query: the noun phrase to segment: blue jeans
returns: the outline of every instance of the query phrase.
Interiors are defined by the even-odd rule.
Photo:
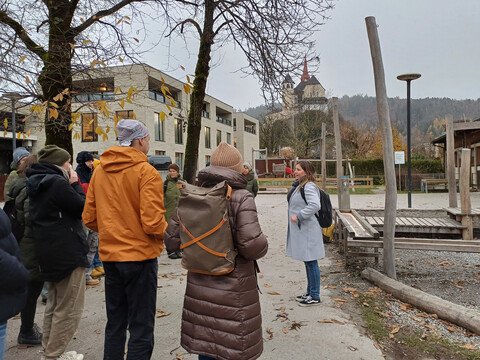
[[[93,261],[91,267],[94,268],[99,267],[103,267],[103,263],[101,261],[99,257],[98,250],[97,248],[97,251],[93,259]]]
[[[7,326],[7,322],[5,322],[0,324],[0,360],[3,360],[4,358],[5,343]]]
[[[307,276],[307,292],[309,296],[316,300],[320,300],[320,271],[317,259],[312,261],[305,261],[306,272]]]
[[[199,355],[198,358],[200,360],[215,360],[214,358],[204,355]]]

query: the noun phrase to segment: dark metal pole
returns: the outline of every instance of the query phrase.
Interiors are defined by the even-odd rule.
[[[15,105],[16,99],[12,98],[11,100],[12,104],[12,119],[11,123],[12,139],[12,157],[13,155],[13,151],[15,151],[16,147],[16,126],[15,109]]]
[[[412,185],[411,162],[411,122],[410,99],[410,86],[411,80],[407,80],[407,177],[408,185],[407,183],[408,191],[408,208],[412,208]]]

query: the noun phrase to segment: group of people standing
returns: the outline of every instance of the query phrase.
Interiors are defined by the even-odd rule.
[[[124,119],[117,124],[118,145],[107,149],[93,172],[95,158],[84,151],[77,155],[77,171],[72,169],[69,152],[51,144],[39,151],[35,158],[28,154],[26,164],[19,167],[17,174],[23,185],[25,234],[20,243],[23,257],[18,253],[7,216],[0,210],[0,268],[13,274],[0,282],[0,346],[3,344],[7,319],[23,308],[21,334],[36,334],[43,346],[42,359],[83,360],[83,354],[66,350],[80,322],[85,300],[85,286],[95,271],[105,272],[105,299],[107,318],[104,346],[104,360],[133,359],[151,359],[154,345],[154,327],[157,291],[158,258],[164,247],[164,236],[169,258],[180,258],[180,228],[175,213],[179,195],[180,168],[175,164],[170,165],[167,179],[163,182],[159,173],[148,162],[147,156],[150,146],[150,137],[146,126],[136,120]],[[191,353],[198,354],[200,359],[257,359],[263,351],[262,323],[256,273],[259,269],[256,261],[266,254],[269,244],[259,225],[254,198],[259,190],[253,171],[235,147],[223,142],[212,152],[210,165],[198,173],[198,185],[209,188],[225,180],[234,189],[229,206],[229,219],[238,253],[235,268],[231,273],[219,277],[188,272],[182,318],[181,345]],[[305,262],[308,282],[306,292],[297,298],[301,306],[311,306],[320,303],[320,275],[317,259],[324,256],[321,230],[313,214],[320,208],[319,195],[315,186],[311,164],[300,162],[294,170],[297,182],[289,193],[289,220],[287,242],[287,255]],[[42,336],[39,328],[33,323],[36,303],[45,281],[48,289]],[[304,187],[306,200],[298,192],[299,187]],[[130,338],[126,350],[127,330]],[[30,308],[22,306],[30,301]]]

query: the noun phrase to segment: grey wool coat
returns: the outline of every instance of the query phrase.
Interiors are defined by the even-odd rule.
[[[306,202],[302,198],[299,186],[291,190],[288,207],[288,227],[286,253],[290,257],[296,260],[305,261],[310,261],[319,259],[324,257],[325,253],[323,241],[322,230],[315,215],[320,209],[320,194],[316,185],[312,182],[307,182],[304,186]],[[294,213],[299,219],[298,223],[292,223],[290,219]]]

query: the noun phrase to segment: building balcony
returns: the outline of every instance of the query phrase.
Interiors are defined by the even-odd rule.
[[[202,113],[202,117],[207,118],[209,119],[210,117],[210,113],[205,110],[203,110]]]
[[[256,134],[256,129],[248,126],[245,126],[244,129],[244,131],[252,134]]]
[[[104,100],[111,101],[115,100],[115,96],[114,92],[96,92],[92,93],[85,93],[75,94],[73,98],[74,102],[86,103],[88,102]]]
[[[232,125],[232,121],[229,119],[219,116],[218,115],[216,121],[223,124],[230,126]]]
[[[148,95],[150,99],[161,102],[162,103],[167,104],[165,96],[164,97],[163,93],[152,90],[149,90]],[[181,102],[175,99],[174,99],[176,103],[176,108],[181,108]],[[170,105],[169,103],[168,105]]]

